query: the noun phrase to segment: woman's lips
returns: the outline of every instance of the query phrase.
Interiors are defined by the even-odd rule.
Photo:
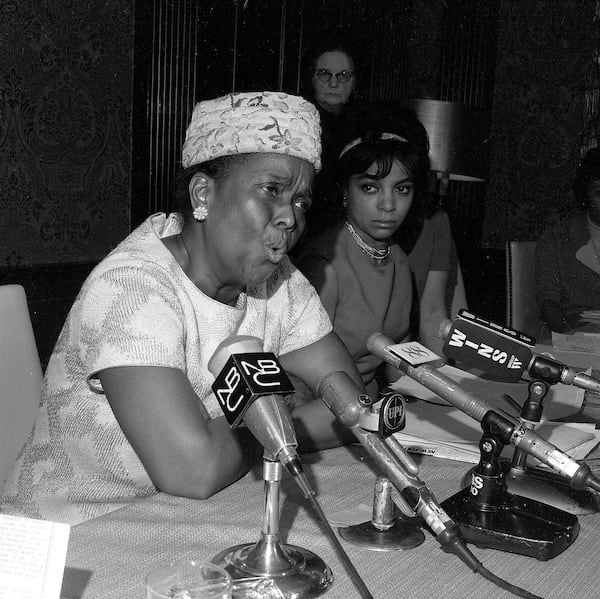
[[[275,264],[279,263],[287,253],[287,240],[282,240],[277,242],[276,242],[265,245],[267,256],[269,261]]]
[[[388,229],[397,227],[397,225],[396,221],[391,221],[385,220],[387,221],[377,220],[379,221],[374,221],[375,226],[382,228]]]

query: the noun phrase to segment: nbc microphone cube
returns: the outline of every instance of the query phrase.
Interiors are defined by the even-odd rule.
[[[246,353],[232,354],[216,377],[212,387],[221,408],[232,428],[236,428],[242,421],[245,413],[256,398],[266,395],[285,395],[295,392],[294,387],[273,353],[263,352]]]

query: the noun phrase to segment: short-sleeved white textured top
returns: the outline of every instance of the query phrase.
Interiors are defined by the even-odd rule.
[[[120,428],[95,375],[105,368],[130,365],[147,365],[177,368],[186,373],[199,399],[213,418],[221,413],[211,388],[214,378],[206,367],[218,343],[233,335],[253,335],[263,340],[264,350],[280,355],[308,345],[320,339],[333,329],[314,289],[286,257],[267,282],[245,289],[235,307],[222,304],[203,294],[187,277],[160,239],[180,232],[182,224],[181,215],[160,213],[149,217],[94,269],[85,282],[68,316],[47,368],[40,407],[35,425],[5,486],[0,512],[75,524],[122,507],[126,503],[158,492]]]

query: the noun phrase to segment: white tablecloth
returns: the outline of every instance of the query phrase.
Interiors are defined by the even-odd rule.
[[[207,561],[221,551],[237,544],[258,541],[262,520],[264,493],[260,467],[207,501],[174,497],[163,493],[72,528],[63,596],[85,599],[142,599],[144,595],[144,577],[149,570],[161,563],[190,558]],[[513,596],[471,571],[455,556],[444,553],[432,534],[426,529],[426,541],[418,547],[407,551],[375,552],[341,541],[375,599],[509,598]],[[484,566],[499,576],[545,598],[600,598],[600,514],[580,516],[581,531],[575,542],[561,554],[548,561],[495,550],[469,546]],[[302,457],[305,468],[325,513],[330,514],[364,503],[371,504],[376,473],[362,447],[336,449]],[[335,581],[323,597],[327,599],[352,599],[359,596],[312,509],[288,474],[284,472],[281,497],[281,532],[285,542],[309,549],[322,558],[333,570]],[[426,457],[420,460],[420,475],[441,501],[460,489],[462,477],[472,465]]]

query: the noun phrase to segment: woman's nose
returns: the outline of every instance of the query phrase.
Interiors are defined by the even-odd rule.
[[[337,75],[332,75],[328,83],[330,87],[334,87],[335,88],[339,87],[340,84],[336,76]]]
[[[289,203],[281,203],[278,208],[275,214],[274,219],[276,226],[287,229],[293,230],[297,227],[296,215],[293,206]]]
[[[392,211],[395,207],[395,203],[391,192],[384,192],[380,194],[378,205],[380,210],[385,211]]]

